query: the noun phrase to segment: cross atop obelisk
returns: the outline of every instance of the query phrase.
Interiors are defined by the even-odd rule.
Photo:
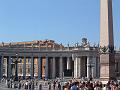
[[[100,51],[101,49],[100,62],[100,78],[104,80],[107,79],[105,80],[112,78],[116,77],[115,76],[115,65],[114,61],[115,63],[114,54],[114,45],[113,30],[113,23],[112,8],[112,0],[100,0],[100,49],[101,47]]]

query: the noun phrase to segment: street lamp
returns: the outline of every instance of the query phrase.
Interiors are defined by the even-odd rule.
[[[91,63],[89,67],[90,69],[90,80],[92,80],[92,67]]]
[[[19,64],[18,58],[18,54],[16,52],[16,60],[15,58],[13,62],[15,65],[15,77],[14,81],[18,81],[18,62]]]
[[[93,72],[92,74],[92,69],[94,66],[90,63],[88,67],[90,68],[90,73],[89,80],[91,81],[93,77],[92,76]]]

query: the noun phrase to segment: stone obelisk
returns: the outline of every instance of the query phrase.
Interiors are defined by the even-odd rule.
[[[112,8],[112,0],[100,0],[100,52],[101,50],[100,59],[100,78],[103,80],[109,80],[111,78],[115,78],[115,66],[114,51],[114,44],[113,29],[113,23]]]

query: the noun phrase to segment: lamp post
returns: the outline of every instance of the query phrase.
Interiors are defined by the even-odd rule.
[[[92,67],[91,63],[89,67],[90,69],[90,80],[92,80]]]
[[[16,52],[16,57],[15,61],[12,62],[15,64],[15,77],[14,81],[18,81],[18,62],[19,64],[18,58],[18,54]]]
[[[94,67],[90,62],[89,66],[90,70],[90,74],[89,79],[91,81],[93,77],[92,76],[93,72],[92,74],[92,68]]]

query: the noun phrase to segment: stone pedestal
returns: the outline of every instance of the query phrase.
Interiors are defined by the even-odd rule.
[[[101,80],[108,80],[112,78],[115,78],[115,65],[114,54],[107,53],[109,54],[105,53],[107,54],[101,54],[100,57],[100,76]]]

